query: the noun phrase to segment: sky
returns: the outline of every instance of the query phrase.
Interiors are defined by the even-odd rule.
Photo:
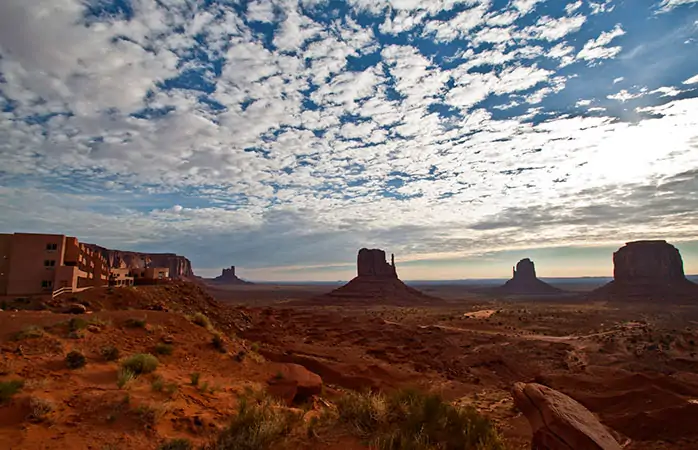
[[[189,257],[197,274],[214,277],[225,266],[236,265],[241,276],[256,280],[335,280],[352,278],[359,247],[382,248],[394,255],[403,279],[507,278],[518,258],[532,257],[541,276],[610,276],[612,252],[630,240],[663,238],[680,248],[687,273],[698,273],[698,48],[698,0],[198,0],[2,0],[0,10],[0,232],[42,232],[66,234],[108,247],[149,252],[173,252]]]

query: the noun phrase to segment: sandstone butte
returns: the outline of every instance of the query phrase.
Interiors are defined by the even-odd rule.
[[[254,284],[244,280],[237,277],[235,270],[235,266],[231,266],[230,268],[226,269],[224,268],[221,275],[209,281],[218,284],[233,285]]]
[[[495,292],[504,294],[525,295],[554,294],[558,294],[564,292],[548,284],[537,278],[534,262],[527,258],[519,261],[513,271],[512,279],[508,280],[504,285],[494,289]]]
[[[591,293],[592,299],[611,300],[644,300],[668,302],[698,301],[698,286],[687,279],[684,273],[683,261],[677,248],[663,240],[645,240],[628,243],[613,254],[614,274],[614,280]]]
[[[327,303],[332,302],[336,303],[348,300],[352,303],[362,302],[388,304],[421,304],[442,302],[442,300],[425,294],[404,284],[398,277],[393,254],[389,264],[386,260],[386,255],[383,250],[362,248],[358,251],[357,262],[357,276],[345,285],[317,299]]]

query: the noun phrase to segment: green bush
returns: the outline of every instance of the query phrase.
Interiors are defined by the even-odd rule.
[[[80,330],[86,329],[89,324],[87,321],[81,318],[77,317],[73,318],[71,318],[68,323],[68,327],[71,332],[76,332]]]
[[[37,326],[30,326],[18,332],[13,337],[14,340],[20,340],[40,338],[44,336],[44,330]]]
[[[146,328],[147,323],[145,318],[143,319],[130,318],[125,321],[125,326],[129,328]]]
[[[505,450],[504,445],[493,424],[471,407],[457,407],[444,401],[438,395],[426,395],[410,390],[397,392],[393,395],[348,393],[338,403],[339,420],[349,424],[363,437],[370,439],[372,446],[382,450],[427,450],[431,449],[454,450],[470,449],[487,450]]]
[[[194,386],[198,386],[200,379],[201,374],[197,372],[193,373],[191,373],[190,376],[191,385]]]
[[[109,345],[110,346],[105,346],[100,349],[100,353],[102,357],[103,357],[105,361],[115,361],[119,359],[120,355],[119,349],[113,346]]]
[[[21,380],[11,380],[7,381],[0,381],[0,405],[10,400],[14,394],[21,390],[25,383]]]
[[[79,351],[73,350],[66,355],[65,361],[68,368],[73,369],[77,369],[86,366],[86,359],[84,355]]]
[[[164,388],[164,381],[162,377],[161,376],[157,376],[153,381],[151,385],[153,391],[158,392],[162,392]]]
[[[172,354],[174,349],[173,345],[162,343],[158,343],[155,347],[155,353],[161,355],[170,355]]]
[[[121,364],[122,367],[130,370],[137,376],[143,374],[153,373],[157,368],[159,363],[158,359],[154,356],[150,354],[135,354],[124,360]]]

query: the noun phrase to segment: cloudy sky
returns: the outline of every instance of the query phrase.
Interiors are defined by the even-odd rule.
[[[542,276],[610,275],[612,251],[628,240],[665,238],[681,249],[687,272],[698,271],[698,0],[76,0],[1,0],[0,17],[0,232],[26,231],[74,234],[84,241],[123,249],[176,252],[190,257],[198,274],[209,276],[234,263],[242,275],[257,280],[331,280],[351,278],[358,247],[379,247],[394,253],[405,279],[506,277],[519,257],[533,257]]]

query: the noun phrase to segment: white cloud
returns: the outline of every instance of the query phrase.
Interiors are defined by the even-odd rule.
[[[685,5],[689,5],[694,3],[698,3],[698,0],[662,0],[659,5],[659,12],[666,12],[670,11],[675,8]]]
[[[599,59],[607,59],[615,57],[622,50],[622,46],[609,47],[605,47],[609,44],[616,38],[624,35],[625,33],[620,24],[616,24],[613,30],[607,32],[603,32],[598,38],[589,40],[577,55],[577,59],[582,59],[591,61]]]
[[[625,78],[623,77],[618,77],[613,80],[613,84],[616,84],[620,82],[624,81]]]
[[[531,26],[524,29],[524,33],[527,37],[540,40],[555,41],[559,40],[572,33],[579,31],[585,22],[587,17],[581,15],[577,15],[571,17],[553,18],[546,16],[541,17],[537,22],[535,26]]]
[[[692,77],[687,79],[688,80],[683,81],[683,84],[694,84],[698,83],[698,74],[696,74],[696,75]]]
[[[274,3],[267,1],[256,0],[251,2],[247,4],[247,16],[249,20],[261,22],[265,22],[269,23],[275,21]]]
[[[577,1],[572,3],[568,3],[565,7],[565,10],[567,14],[571,14],[573,13],[582,6],[583,2],[580,0]]]

